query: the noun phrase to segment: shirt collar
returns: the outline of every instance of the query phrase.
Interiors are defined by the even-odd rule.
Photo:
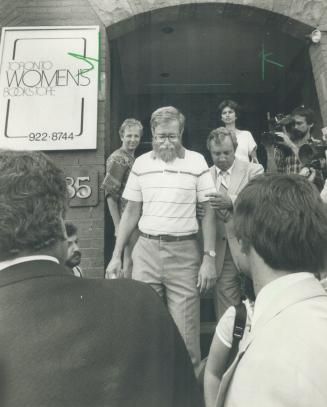
[[[185,149],[183,146],[179,151],[177,155],[177,158],[184,159],[185,157]],[[152,150],[151,154],[151,158],[153,159],[157,159],[157,158],[159,159],[156,154],[155,151]]]
[[[233,169],[235,164],[235,160],[234,159],[233,163],[230,168],[225,171],[223,171],[219,168],[216,166],[215,166],[218,177],[221,173],[221,175],[224,173],[228,173],[226,174],[231,175],[231,173]]]
[[[54,262],[58,264],[59,264],[59,261],[55,257],[46,255],[33,255],[31,256],[17,257],[13,259],[7,260],[0,262],[0,270],[2,270],[8,267],[19,264],[24,262],[40,260],[45,260]]]
[[[293,285],[299,281],[311,278],[315,278],[312,273],[306,272],[299,272],[297,273],[292,273],[278,278],[269,283],[261,289],[256,298],[253,316],[252,321],[252,326],[254,326],[269,305],[277,299],[289,286]]]

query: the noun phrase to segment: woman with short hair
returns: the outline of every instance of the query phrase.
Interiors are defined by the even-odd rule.
[[[102,188],[104,189],[109,211],[113,221],[115,229],[115,235],[117,235],[119,225],[122,213],[126,205],[127,201],[122,196],[130,172],[135,160],[134,154],[137,147],[139,146],[143,132],[143,126],[138,120],[131,118],[127,118],[122,124],[119,130],[119,133],[122,143],[121,147],[113,152],[108,158],[106,164],[106,175],[102,184]],[[131,278],[132,268],[131,252],[138,236],[136,231],[135,231],[124,251],[123,270],[124,277]]]
[[[240,130],[236,128],[236,121],[239,115],[239,105],[235,101],[231,100],[225,100],[220,103],[218,108],[220,113],[220,118],[223,123],[227,129],[233,130],[237,138],[238,146],[235,153],[235,157],[243,161],[252,161],[257,162],[256,151],[257,145],[250,131],[244,130]]]

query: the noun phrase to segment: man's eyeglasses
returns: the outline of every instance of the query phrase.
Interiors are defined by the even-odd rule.
[[[175,134],[171,134],[169,135],[159,135],[155,136],[155,138],[158,142],[162,143],[166,141],[167,138],[170,142],[177,141],[179,137],[179,136]]]

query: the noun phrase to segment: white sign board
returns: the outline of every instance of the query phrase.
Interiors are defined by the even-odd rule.
[[[3,28],[2,32],[0,54],[0,148],[27,150],[63,150],[96,149],[97,121],[98,64],[99,52],[99,26],[87,26],[85,27],[33,27]]]

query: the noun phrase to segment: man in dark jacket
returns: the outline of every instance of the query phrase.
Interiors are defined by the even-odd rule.
[[[200,401],[192,366],[184,344],[171,318],[155,292],[145,284],[124,280],[115,281],[82,279],[74,277],[64,266],[67,250],[65,228],[63,220],[66,202],[66,187],[64,174],[42,153],[5,151],[0,152],[0,387],[0,405],[11,407],[142,407],[199,406]]]

